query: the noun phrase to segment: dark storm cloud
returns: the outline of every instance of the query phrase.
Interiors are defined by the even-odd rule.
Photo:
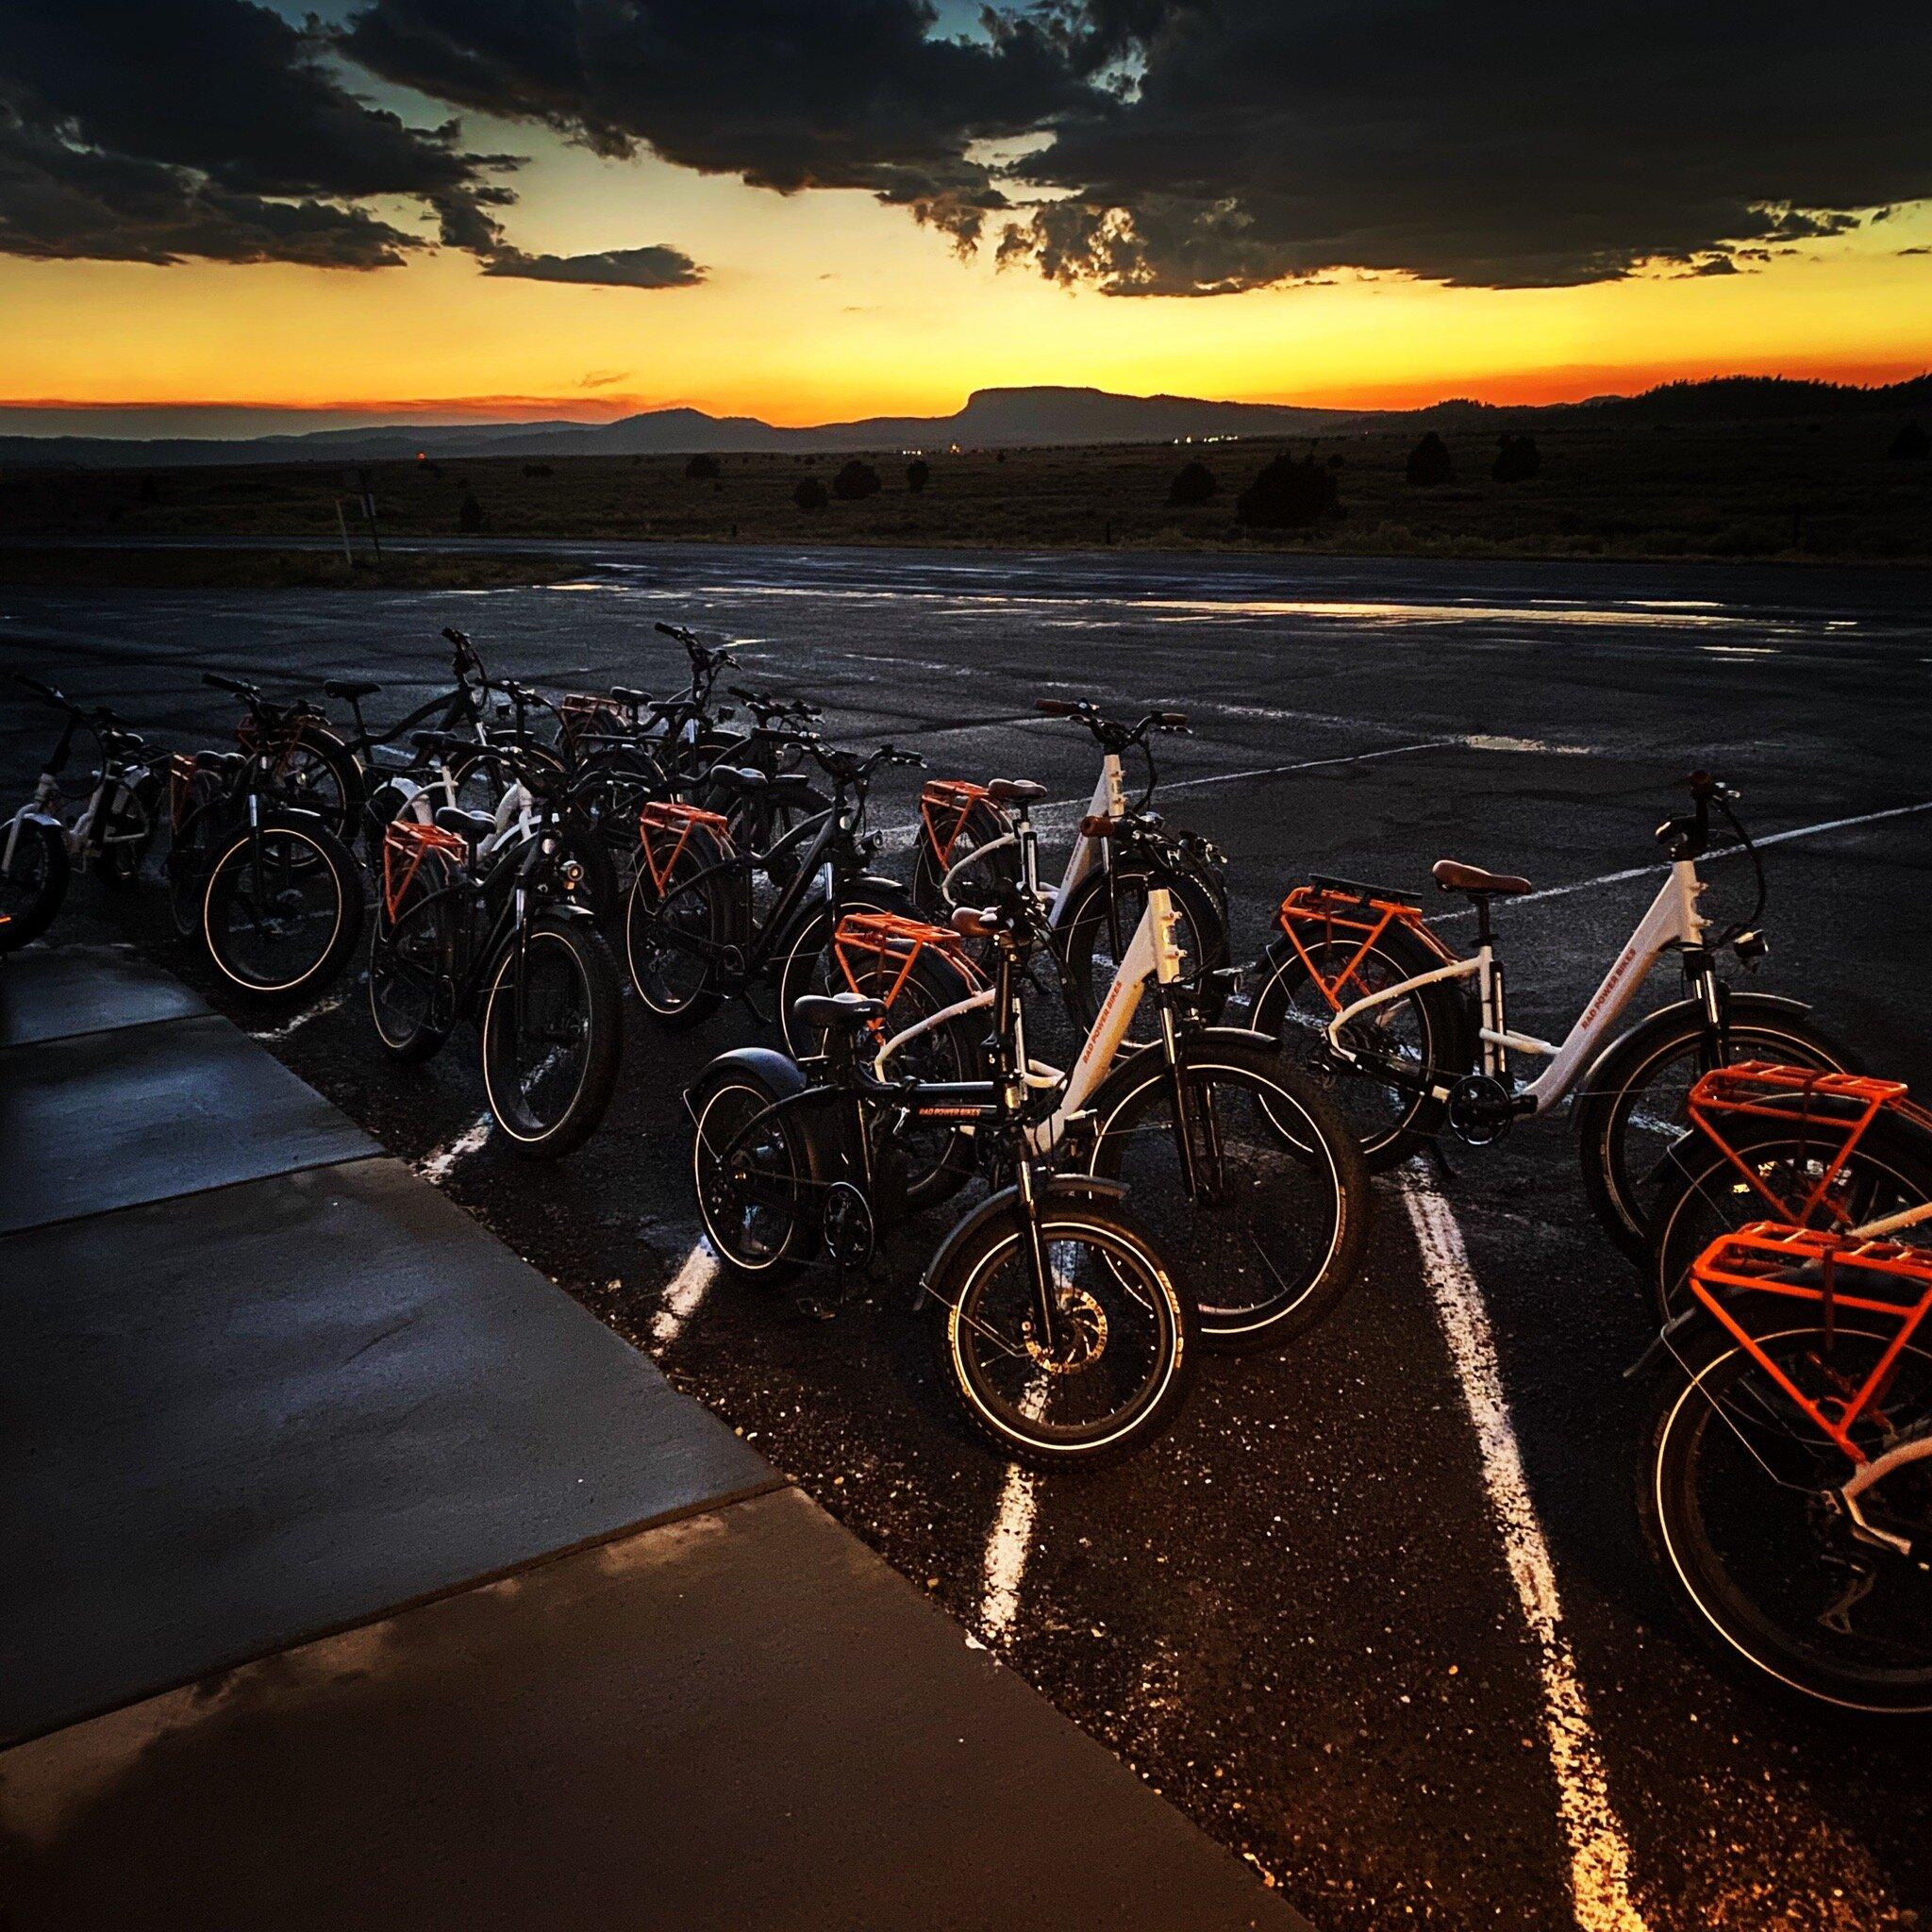
[[[160,261],[194,257],[235,261],[280,259],[330,265],[390,266],[423,242],[355,204],[378,196],[413,197],[431,211],[445,243],[484,253],[499,241],[491,213],[510,198],[495,176],[508,158],[463,152],[454,125],[421,130],[358,99],[333,73],[327,44],[266,8],[242,0],[8,0],[0,8],[0,102],[8,108],[7,158],[0,179],[0,244],[15,251]]]
[[[1053,14],[985,15],[985,38],[968,42],[933,34],[934,12],[917,0],[378,0],[350,22],[343,47],[368,70],[459,106],[542,123],[607,156],[626,156],[645,145],[673,163],[786,192],[810,188],[862,189],[971,243],[988,212],[1008,205],[991,171],[968,153],[975,141],[1035,131],[1074,108],[1100,107],[1065,24]]]
[[[513,249],[499,247],[484,272],[487,275],[557,282],[638,289],[661,289],[695,286],[706,278],[705,271],[685,253],[669,246],[654,245],[574,256],[526,255]]]
[[[45,259],[90,258],[166,264],[192,258],[229,262],[286,261],[330,268],[374,268],[396,265],[416,240],[362,211],[318,203],[272,201],[222,187],[190,170],[130,156],[78,148],[0,102],[0,253]]]
[[[1335,269],[1403,272],[1453,284],[1511,287],[1590,283],[1668,263],[1718,275],[1737,248],[1840,233],[1861,211],[1932,195],[1932,141],[1925,133],[1923,77],[1932,66],[1932,8],[1891,0],[1838,9],[1720,0],[1563,7],[1497,0],[1091,0],[1077,13],[1078,31],[1138,76],[1127,92],[1062,118],[1053,142],[1024,164],[1029,178],[1064,193],[1009,227],[1002,257],[1119,293],[1212,294]]]

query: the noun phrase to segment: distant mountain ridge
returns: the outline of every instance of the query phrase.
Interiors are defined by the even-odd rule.
[[[749,416],[717,417],[691,408],[660,408],[597,425],[566,421],[370,426],[230,439],[0,435],[0,463],[84,467],[131,467],[310,461],[363,461],[414,458],[533,458],[749,452],[829,453],[864,450],[1024,447],[1331,434],[1343,429],[1503,420],[1763,421],[1847,412],[1932,410],[1932,373],[1873,390],[1790,378],[1732,377],[1666,385],[1639,395],[1525,408],[1455,399],[1412,410],[1384,411],[1222,401],[1161,394],[1135,397],[1083,387],[1034,386],[978,390],[953,415],[874,417],[790,429]]]

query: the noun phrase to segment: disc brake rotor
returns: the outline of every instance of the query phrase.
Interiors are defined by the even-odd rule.
[[[1029,1329],[1025,1341],[1026,1354],[1048,1374],[1068,1374],[1093,1365],[1105,1352],[1108,1337],[1107,1315],[1098,1301],[1086,1290],[1075,1288],[1064,1291],[1058,1307],[1059,1346],[1051,1352]]]

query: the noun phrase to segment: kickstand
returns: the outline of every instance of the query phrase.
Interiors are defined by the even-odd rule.
[[[1432,1139],[1424,1144],[1424,1153],[1434,1168],[1439,1178],[1445,1181],[1452,1181],[1458,1178],[1457,1170],[1452,1165],[1442,1148],[1439,1140]]]

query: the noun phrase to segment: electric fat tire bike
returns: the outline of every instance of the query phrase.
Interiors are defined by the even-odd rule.
[[[161,777],[147,754],[144,740],[125,726],[106,706],[84,710],[43,681],[19,675],[15,681],[43,703],[65,715],[60,736],[42,767],[31,797],[0,825],[0,953],[17,950],[43,934],[63,904],[74,869],[91,867],[105,883],[123,886],[137,879],[158,827]],[[70,799],[60,786],[78,733],[91,734],[98,750],[96,768],[82,798]]]
[[[817,1265],[842,1277],[870,1264],[878,1219],[896,1189],[894,1133],[908,1120],[972,1124],[997,1189],[956,1226],[924,1271],[915,1303],[933,1307],[941,1365],[973,1427],[1004,1456],[1044,1469],[1099,1465],[1143,1446],[1178,1412],[1195,1370],[1197,1320],[1191,1295],[1127,1207],[1120,1181],[1052,1170],[1034,1131],[1041,1105],[1029,1086],[1017,978],[1024,928],[962,909],[974,936],[994,941],[993,1036],[990,1078],[953,1083],[882,1077],[870,1067],[866,1040],[888,1010],[884,1003],[849,992],[805,997],[799,1022],[824,1043],[810,1071],[771,1049],[740,1049],[714,1061],[686,1096],[693,1121],[693,1174],[701,1215],[714,1249],[737,1276],[782,1283]]]
[[[1208,1023],[1199,981],[1185,973],[1176,916],[1165,889],[1154,887],[1112,989],[1066,1073],[1027,1054],[1024,1082],[1044,1099],[1033,1130],[1041,1152],[1067,1149],[1065,1158],[1097,1177],[1130,1183],[1139,1212],[1194,1286],[1206,1342],[1218,1348],[1260,1348],[1306,1331],[1328,1312],[1357,1273],[1368,1209],[1367,1176],[1352,1137],[1325,1095],[1264,1036]],[[959,932],[899,915],[849,914],[833,932],[830,982],[880,1005],[863,1043],[879,1079],[950,1084],[984,1075],[986,1025],[997,995]],[[949,1197],[981,1164],[973,1124],[926,1110],[892,1121],[893,1203],[912,1211]],[[1051,944],[1039,897],[1011,884],[1007,926],[1024,939],[1020,964]],[[1036,785],[995,780],[1002,801],[1023,821]],[[1127,1038],[1138,1015],[1153,1015],[1153,1041],[1136,1050]],[[971,910],[957,915],[974,932]]]
[[[399,817],[385,829],[369,958],[369,1004],[378,1041],[391,1058],[417,1064],[438,1053],[461,1019],[473,1019],[478,1028],[485,1090],[492,1119],[521,1154],[549,1158],[573,1151],[597,1127],[614,1089],[622,1045],[621,987],[615,963],[581,897],[580,867],[564,836],[569,783],[551,759],[502,745],[484,751],[535,805],[534,834],[492,855],[478,813],[445,806],[428,823]],[[453,749],[459,738],[425,749]]]
[[[1857,1226],[1801,1227],[1779,1219],[1759,1220],[1717,1236],[1687,1274],[1685,1304],[1645,1360],[1663,1360],[1641,1468],[1640,1509],[1653,1554],[1691,1627],[1724,1661],[1750,1669],[1786,1694],[1849,1713],[1893,1716],[1932,1714],[1932,1343],[1925,1322],[1932,1309],[1932,1202],[1925,1201]]]
[[[1189,731],[1186,714],[1175,711],[1148,712],[1133,724],[1108,718],[1091,703],[1041,699],[1034,707],[1041,715],[1076,720],[1091,734],[1102,752],[1101,770],[1059,882],[1048,898],[1050,926],[1069,1014],[1081,1027],[1092,1024],[1144,907],[1150,884],[1166,887],[1182,920],[1182,944],[1202,974],[1212,974],[1229,961],[1227,903],[1219,852],[1193,833],[1169,831],[1148,808],[1159,782],[1152,740]],[[1039,890],[1037,860],[1026,858],[1027,834],[987,784],[940,779],[924,787],[911,887],[912,902],[926,917],[943,919],[954,906],[990,897],[1023,874]],[[1145,783],[1132,799],[1124,776],[1126,756],[1137,749],[1145,760]]]
[[[867,754],[841,751],[803,735],[795,741],[832,785],[831,807],[796,824],[780,841],[785,852],[739,853],[724,813],[675,801],[646,804],[640,815],[640,852],[625,921],[625,952],[632,986],[654,1020],[678,1029],[708,1019],[727,996],[741,997],[766,1024],[775,1019],[794,1051],[815,1045],[795,1034],[797,999],[830,984],[827,956],[833,933],[847,913],[903,911],[907,891],[897,880],[866,871],[878,841],[863,830],[867,795],[875,774],[883,765],[923,765],[920,757],[885,746]],[[769,785],[762,774],[717,765],[711,779],[740,792]],[[760,872],[783,882],[766,905],[755,903],[754,882]]]
[[[170,779],[181,791],[175,834],[167,860],[171,906],[178,926],[198,934],[209,958],[234,996],[259,1002],[291,1001],[324,990],[345,965],[359,937],[363,915],[362,884],[354,858],[324,816],[312,808],[315,762],[304,753],[291,724],[306,716],[302,708],[268,704],[246,683],[208,673],[204,682],[242,697],[249,709],[241,733],[242,754],[175,760]]]
[[[1444,1125],[1472,1146],[1494,1142],[1519,1119],[1547,1112],[1574,1091],[1582,1178],[1592,1209],[1611,1241],[1639,1258],[1664,1158],[1684,1129],[1687,1090],[1702,1072],[1745,1058],[1852,1072],[1852,1058],[1793,999],[1732,990],[1717,972],[1723,950],[1754,967],[1769,949],[1755,924],[1766,899],[1762,865],[1731,808],[1736,791],[1701,772],[1690,780],[1692,811],[1657,828],[1671,866],[1657,896],[1562,1041],[1555,1044],[1510,1028],[1491,918],[1495,901],[1531,892],[1530,881],[1444,858],[1431,870],[1439,890],[1467,899],[1477,922],[1475,952],[1459,958],[1407,895],[1321,874],[1286,895],[1277,917],[1281,932],[1259,964],[1251,1022],[1338,1077],[1337,1094],[1373,1170],[1392,1168],[1437,1137]],[[1697,860],[1709,850],[1711,805],[1716,804],[1757,867],[1757,902],[1749,920],[1718,933],[1703,914]],[[1668,952],[1680,958],[1685,994],[1612,1038],[1620,1015]],[[1511,1058],[1523,1054],[1549,1061],[1536,1079],[1518,1085]]]

